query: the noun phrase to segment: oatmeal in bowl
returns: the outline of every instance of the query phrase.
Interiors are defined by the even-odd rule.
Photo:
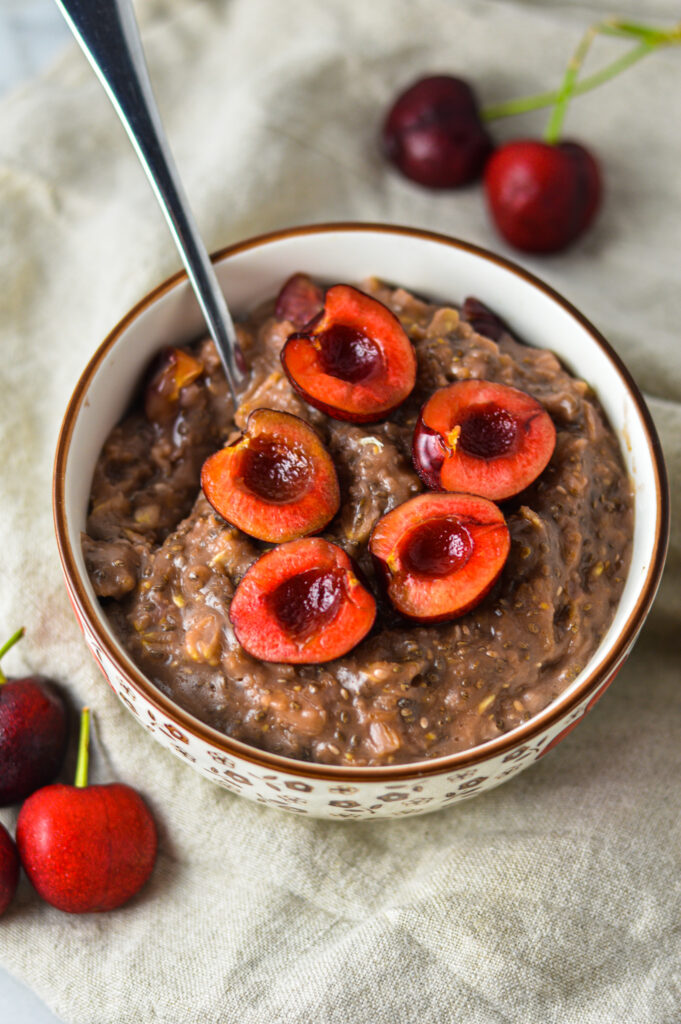
[[[200,326],[180,278],[149,300],[104,345],[85,374],[67,415],[57,462],[55,518],[74,607],[112,685],[146,727],[211,779],[252,797],[315,814],[350,817],[426,811],[492,786],[537,758],[602,693],[633,641],[657,586],[665,542],[665,487],[658,445],[640,396],[608,346],[567,304],[522,271],[462,243],[404,229],[340,225],[282,233],[229,249],[218,264],[231,304],[241,313],[238,337],[253,374],[234,411],[212,342],[199,340]],[[87,435],[82,425],[99,387],[107,405]],[[652,517],[639,495],[650,486],[660,499]],[[74,442],[87,449],[86,464],[74,469]],[[183,326],[167,336],[172,311]]]

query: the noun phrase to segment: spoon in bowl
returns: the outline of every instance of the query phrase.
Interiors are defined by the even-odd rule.
[[[227,304],[187,201],[166,137],[153,93],[131,0],[56,0],[67,23],[105,89],[130,139],[151,184],[165,217],[223,365],[232,398],[236,406],[236,394],[246,380],[247,370]]]

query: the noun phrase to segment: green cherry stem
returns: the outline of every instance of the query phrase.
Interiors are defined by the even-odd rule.
[[[74,786],[78,788],[83,788],[87,786],[88,780],[89,746],[89,742],[90,710],[86,706],[81,712],[80,728],[77,763]]]
[[[552,106],[557,102],[561,90],[553,90],[515,99],[486,107],[481,114],[484,121],[491,121],[517,115]],[[626,54],[576,84],[574,89],[573,96],[582,95],[603,84],[648,54],[651,48],[649,44],[642,44]]]
[[[677,25],[669,31],[615,19],[611,19],[591,26],[584,35],[570,61],[560,88],[558,97],[545,131],[544,138],[547,143],[554,144],[559,140],[565,115],[570,102],[575,92],[578,77],[587,54],[597,35],[613,35],[623,38],[639,40],[639,44],[633,52],[637,52],[641,57],[661,46],[681,41],[681,26]]]
[[[558,142],[566,112],[575,87],[576,81],[586,56],[600,29],[601,25],[595,25],[590,27],[584,35],[568,64],[563,81],[559,89],[558,98],[548,122],[544,135],[544,140],[551,145]]]
[[[671,30],[655,30],[626,23],[606,23],[601,24],[598,29],[599,34],[641,40],[637,46],[580,81],[576,81],[576,75],[572,76],[573,84],[571,98],[585,94],[605,83],[635,64],[658,47],[681,43],[681,26],[676,26]],[[514,99],[486,107],[481,113],[483,120],[490,121],[525,113],[555,105],[562,96],[565,82],[561,88]]]
[[[623,38],[637,38],[654,46],[674,43],[681,41],[681,22],[677,23],[670,29],[663,29],[659,27],[632,22],[621,19],[611,19],[599,24],[599,31],[603,34],[617,36]]]
[[[23,626],[20,629],[16,631],[4,645],[0,649],[0,660],[23,636],[25,631]],[[0,685],[6,683],[7,679],[0,666]]]

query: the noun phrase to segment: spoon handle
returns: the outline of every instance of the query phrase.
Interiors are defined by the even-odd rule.
[[[153,93],[131,0],[56,0],[66,21],[105,89],[137,153],[162,209],[204,316],[211,336],[219,352],[233,399],[236,404],[236,392],[245,379],[246,373],[233,322],[214,270],[187,202],[166,137]]]

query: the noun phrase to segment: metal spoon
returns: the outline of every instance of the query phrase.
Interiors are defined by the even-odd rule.
[[[213,268],[186,199],[167,141],[153,93],[131,0],[56,0],[66,21],[105,89],[132,142],[165,216],[215,345],[220,355],[231,394],[236,404],[236,392],[245,381],[246,373],[233,322]]]

